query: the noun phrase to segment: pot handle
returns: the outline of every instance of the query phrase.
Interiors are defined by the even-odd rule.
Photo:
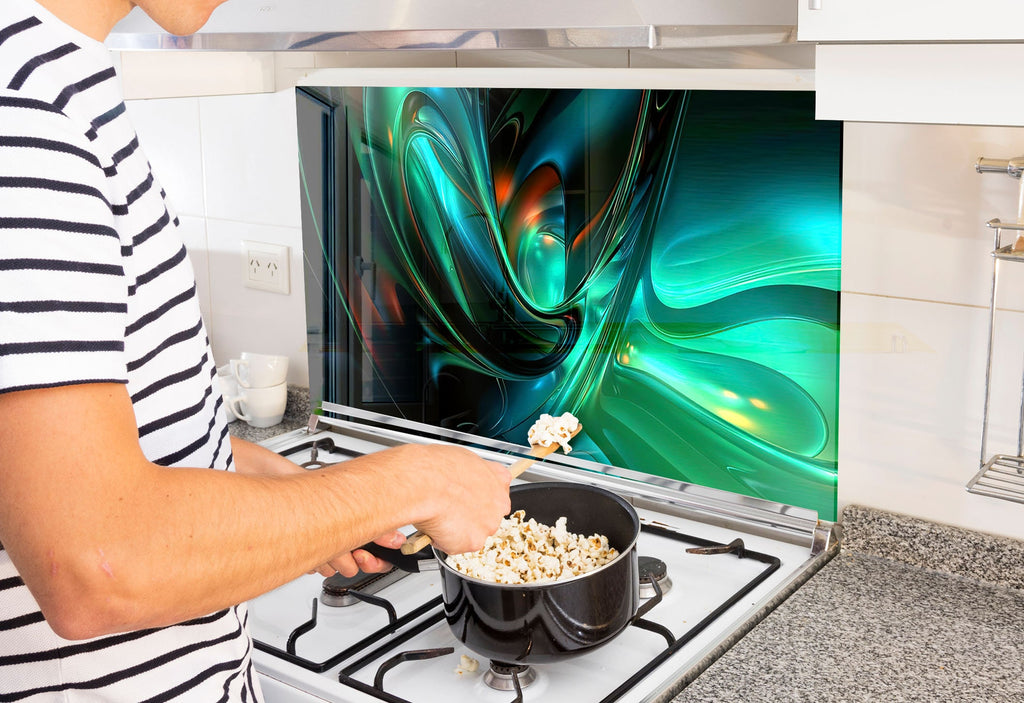
[[[364,550],[402,570],[412,573],[418,573],[425,571],[439,570],[439,565],[429,544],[416,552],[407,554],[398,549],[390,549],[371,542],[358,548]]]

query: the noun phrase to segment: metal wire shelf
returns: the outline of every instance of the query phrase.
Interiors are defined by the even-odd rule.
[[[998,454],[983,465],[981,469],[971,480],[967,485],[967,490],[975,494],[998,498],[1024,504],[1024,457]]]
[[[985,224],[994,231],[992,282],[990,300],[988,340],[983,417],[981,441],[980,469],[967,484],[966,488],[968,492],[1024,504],[1024,422],[1024,379],[1022,379],[1018,425],[1017,455],[994,454],[990,459],[987,446],[989,425],[989,415],[992,384],[992,372],[999,261],[1024,262],[1024,177],[1024,157],[1006,160],[980,158],[976,165],[978,173],[1001,172],[1020,180],[1020,192],[1017,223],[1003,222],[996,217]],[[1004,230],[1012,232],[1016,238],[1012,244],[1002,245],[1002,234]]]

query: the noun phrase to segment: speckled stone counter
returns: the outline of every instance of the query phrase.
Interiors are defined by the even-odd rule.
[[[230,423],[229,428],[231,435],[257,443],[298,428],[306,426],[311,412],[308,388],[289,385],[286,406],[286,410],[281,423],[267,428],[255,428],[240,420],[236,420]]]
[[[853,506],[841,516],[844,532],[841,553],[672,700],[676,703],[716,701],[930,701],[1024,701],[1024,543]]]

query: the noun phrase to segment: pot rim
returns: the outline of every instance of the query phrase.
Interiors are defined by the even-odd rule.
[[[565,584],[569,584],[592,576],[611,567],[634,552],[641,531],[639,518],[634,507],[620,496],[605,489],[587,484],[576,484],[568,482],[540,482],[528,484],[516,484],[523,487],[538,487],[566,486],[576,489],[583,489],[604,494],[615,499],[633,519],[635,526],[634,534],[628,546],[620,551],[614,559],[590,571],[569,578],[513,584],[509,584],[487,580],[465,574],[446,563],[447,553],[435,547],[431,547],[434,556],[441,568],[461,579],[481,585],[519,590],[528,590],[557,587]]]

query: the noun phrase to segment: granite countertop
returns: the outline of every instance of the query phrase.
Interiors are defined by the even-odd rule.
[[[231,435],[247,440],[258,443],[289,431],[303,427],[307,425],[311,412],[308,388],[293,385],[289,385],[285,413],[280,423],[266,428],[255,428],[240,420],[235,420],[229,423],[229,431]]]
[[[1024,543],[851,505],[840,517],[844,532],[840,553],[672,700],[676,703],[716,701],[929,701],[1024,701]]]

